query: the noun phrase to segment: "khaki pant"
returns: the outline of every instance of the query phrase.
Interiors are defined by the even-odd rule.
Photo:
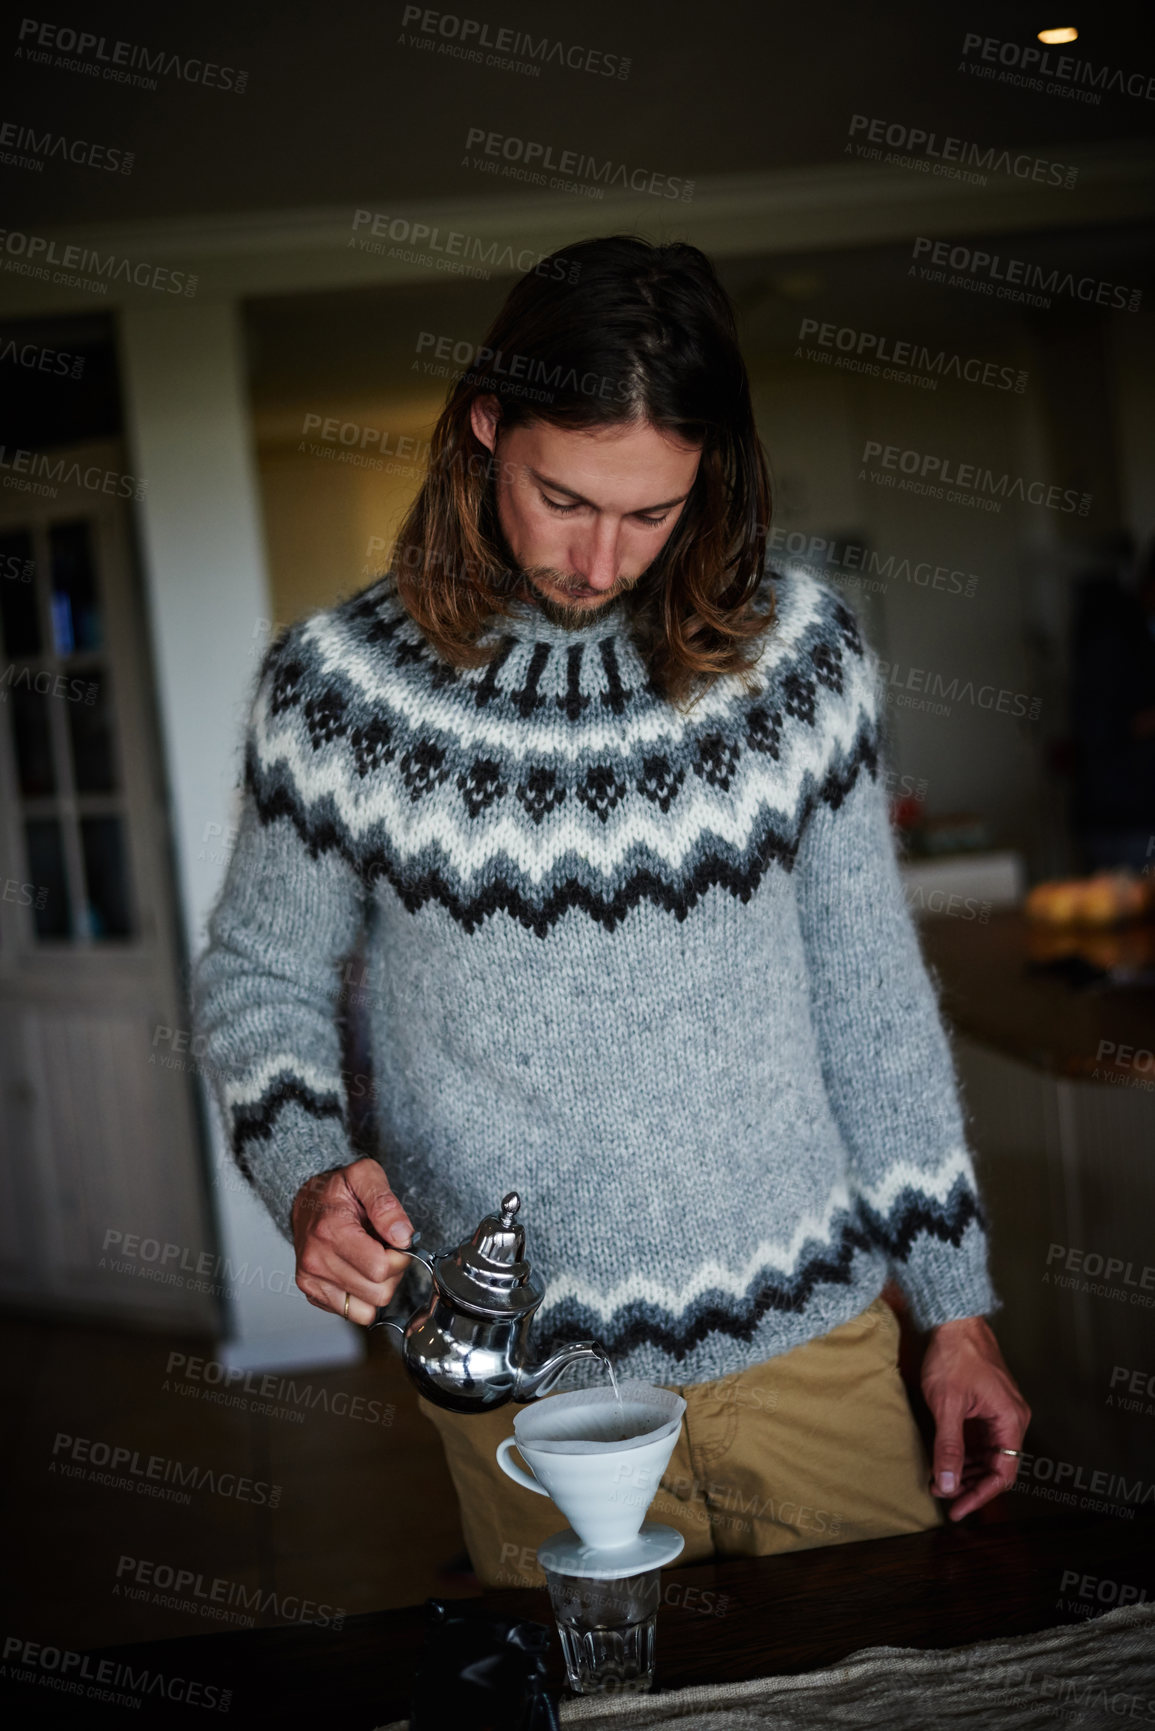
[[[897,1366],[899,1326],[891,1307],[880,1297],[856,1318],[784,1354],[717,1381],[675,1387],[687,1404],[683,1429],[646,1519],[671,1525],[685,1536],[685,1548],[674,1566],[716,1557],[761,1555],[929,1529],[944,1519],[929,1491],[930,1467]],[[510,1481],[495,1462],[496,1447],[513,1432],[518,1407],[511,1404],[488,1413],[464,1415],[446,1411],[418,1396],[419,1406],[439,1432],[459,1501],[464,1536],[478,1579],[486,1587],[541,1585],[545,1580],[535,1555],[538,1544],[567,1524],[552,1502]]]

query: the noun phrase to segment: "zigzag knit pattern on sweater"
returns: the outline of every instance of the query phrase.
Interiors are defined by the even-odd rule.
[[[491,627],[500,649],[486,668],[457,671],[439,657],[401,606],[390,579],[291,628],[267,657],[245,746],[244,801],[236,846],[197,975],[197,1017],[238,1162],[287,1236],[292,1196],[312,1173],[348,1161],[350,1095],[371,1096],[379,1158],[429,1250],[456,1245],[510,1188],[521,1192],[529,1258],[546,1291],[533,1328],[536,1356],[577,1338],[600,1338],[629,1374],[671,1384],[715,1379],[825,1332],[864,1309],[893,1274],[922,1326],[993,1310],[984,1227],[946,1033],[902,891],[883,782],[878,662],[843,599],[813,577],[770,576],[777,607],[749,693],[736,676],[717,680],[687,714],[653,688],[621,600],[569,631],[525,601]],[[339,1018],[364,1018],[372,1078],[342,1068]],[[568,1386],[600,1381],[598,1367],[577,1365]],[[416,1299],[425,1283],[415,1270],[404,1289]]]

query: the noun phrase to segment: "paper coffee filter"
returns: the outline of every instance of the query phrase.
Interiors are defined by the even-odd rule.
[[[623,1439],[608,1438],[604,1440],[596,1440],[586,1437],[572,1439],[562,1438],[525,1438],[534,1449],[548,1453],[564,1453],[568,1455],[591,1453],[625,1452],[630,1449],[653,1444],[666,1439],[680,1428],[681,1420],[680,1416],[642,1434]],[[616,1426],[616,1414],[612,1424]]]
[[[623,1418],[628,1429],[645,1423],[643,1433],[622,1439],[613,1436],[618,1427],[618,1411],[612,1390],[577,1391],[545,1399],[539,1406],[518,1414],[514,1421],[515,1435],[540,1451],[572,1454],[622,1452],[663,1441],[679,1430],[686,1405],[680,1396],[650,1384],[627,1381],[620,1385]],[[582,1436],[574,1437],[574,1429],[580,1429]],[[599,1429],[605,1433],[600,1440],[596,1434]]]

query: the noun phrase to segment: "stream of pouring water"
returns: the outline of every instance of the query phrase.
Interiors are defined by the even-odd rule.
[[[626,1432],[623,1406],[620,1392],[612,1361],[608,1352],[603,1349],[598,1355],[608,1373],[616,1404],[617,1428],[617,1436],[608,1440],[624,1440]]]

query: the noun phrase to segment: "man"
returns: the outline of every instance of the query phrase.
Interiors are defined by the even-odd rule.
[[[456,1243],[514,1187],[545,1296],[534,1325],[537,1357],[575,1338],[600,1338],[624,1374],[682,1390],[687,1421],[652,1514],[686,1533],[684,1558],[771,1551],[927,1528],[941,1519],[897,1365],[897,1320],[880,1293],[892,1276],[929,1341],[921,1380],[936,1426],[932,1487],[959,1518],[1011,1484],[1028,1414],[984,1318],[993,1308],[983,1226],[946,1037],[902,894],[883,792],[877,662],[837,594],[818,581],[764,571],[770,492],[729,302],[699,250],[614,236],[567,249],[565,270],[541,269],[518,282],[436,426],[427,479],[397,540],[391,572],[362,595],[292,627],[267,657],[246,749],[244,819],[198,978],[198,1016],[240,1163],[297,1249],[298,1284],[312,1303],[367,1325],[396,1290],[414,1223],[428,1245]],[[493,1456],[517,1409],[457,1416],[420,1401],[443,1440],[475,1569],[483,1583],[541,1579],[532,1550],[559,1523],[556,1511],[500,1475]],[[363,938],[380,1159],[351,1160],[338,1019],[342,962]],[[601,1380],[585,1362],[566,1374],[570,1388]]]

